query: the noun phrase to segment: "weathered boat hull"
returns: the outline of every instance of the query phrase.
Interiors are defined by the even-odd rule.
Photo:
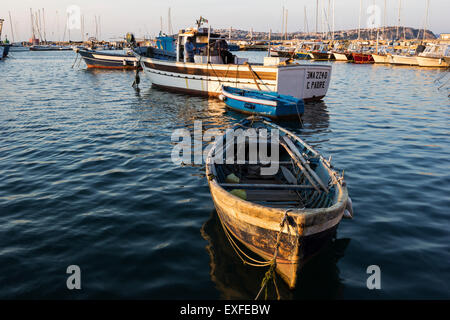
[[[137,55],[145,72],[149,77],[153,86],[164,89],[192,94],[214,96],[218,97],[221,93],[223,85],[244,89],[278,92],[279,94],[288,95],[307,101],[314,101],[321,100],[326,94],[329,86],[331,75],[331,66],[314,65],[301,65],[295,64],[283,66],[238,65],[234,64],[209,64],[166,61]]]
[[[420,67],[424,67],[443,68],[447,68],[450,66],[450,62],[448,61],[448,57],[447,59],[434,57],[428,57],[416,56],[417,62]]]
[[[280,240],[276,258],[276,270],[291,289],[296,286],[298,266],[308,257],[312,255],[326,243],[334,233],[347,208],[348,194],[346,186],[333,178],[336,182],[332,197],[332,205],[321,208],[301,208],[291,207],[287,209],[285,205],[281,204],[273,206],[267,206],[243,199],[234,195],[228,191],[219,183],[217,178],[219,174],[214,163],[213,156],[215,144],[208,156],[206,168],[206,175],[214,204],[225,231],[230,233],[250,250],[263,258],[267,261],[271,261],[274,257],[278,234],[280,234]],[[281,228],[280,223],[288,213],[288,223]],[[323,164],[328,163],[314,151],[315,156],[320,158]],[[296,138],[299,143],[304,142],[292,135],[291,138]],[[328,172],[334,172],[326,164]]]
[[[106,53],[103,52],[101,53],[95,51],[87,50],[79,50],[78,52],[85,62],[88,68],[114,69],[125,69],[134,70],[138,68],[139,66],[137,58],[135,56]]]
[[[277,235],[280,229],[280,224],[285,210],[265,207],[253,204],[245,204],[243,200],[232,195],[221,188],[214,182],[210,182],[209,186],[215,207],[220,219],[224,225],[232,234],[236,238],[250,250],[268,261],[273,258]],[[277,260],[277,271],[290,288],[294,288],[297,280],[297,271],[301,262],[316,253],[333,235],[344,214],[345,204],[343,202],[333,208],[326,216],[309,216],[300,214],[296,216],[295,224],[298,229],[292,232],[291,236],[284,231],[281,237],[280,247]],[[296,231],[302,235],[296,242],[292,243]],[[347,197],[346,193],[339,196],[343,199]]]
[[[392,55],[392,61],[391,63],[396,65],[400,65],[417,66],[418,64],[416,57],[417,56],[408,56],[396,55]]]

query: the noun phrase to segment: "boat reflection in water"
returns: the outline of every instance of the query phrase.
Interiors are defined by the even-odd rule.
[[[212,280],[221,294],[221,299],[254,299],[260,288],[262,280],[268,267],[260,268],[243,264],[228,241],[215,210],[201,228],[201,233],[204,239],[208,241],[206,248],[210,257],[210,275]],[[319,298],[330,299],[340,298],[342,294],[342,284],[340,280],[337,263],[342,257],[351,239],[336,239],[336,233],[324,246],[319,252],[305,260],[298,269],[298,282],[295,290],[290,290],[287,284],[277,275],[276,280],[279,294],[281,299],[315,299]],[[274,299],[278,298],[272,282],[268,286],[268,299]],[[241,245],[245,252],[254,258],[259,258],[246,249]]]

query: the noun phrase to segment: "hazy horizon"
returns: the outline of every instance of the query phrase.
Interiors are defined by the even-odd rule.
[[[122,38],[128,32],[133,32],[137,37],[154,36],[160,31],[160,17],[163,17],[163,32],[167,32],[168,8],[171,7],[171,19],[174,32],[193,25],[201,15],[210,21],[212,28],[230,28],[246,30],[280,32],[282,28],[282,6],[288,10],[287,32],[304,31],[304,11],[306,6],[307,28],[312,33],[316,28],[316,0],[252,1],[216,1],[194,0],[189,2],[180,0],[150,1],[129,0],[125,3],[102,0],[93,1],[81,0],[62,0],[58,1],[44,0],[3,0],[0,10],[0,18],[4,19],[2,39],[7,35],[8,39],[12,40],[9,12],[11,13],[15,41],[28,40],[31,36],[30,7],[35,11],[45,9],[45,28],[47,40],[60,41],[64,36],[66,9],[73,4],[79,7],[84,18],[84,32],[91,36],[95,35],[95,16],[100,17],[100,39],[107,40]],[[339,0],[335,1],[334,30],[357,29],[359,24],[360,0]],[[426,0],[401,0],[400,26],[423,29],[426,9]],[[447,16],[450,11],[450,1],[438,0],[430,0],[427,28],[436,34],[450,32]],[[367,14],[367,8],[374,4],[380,7],[380,24],[383,25],[385,0],[362,0],[361,28],[366,28],[371,14]],[[398,26],[399,0],[386,0],[386,26]],[[320,16],[324,17],[330,7],[330,17],[320,19],[328,23],[319,24],[319,31],[332,27],[333,0],[319,0],[319,4],[322,8]],[[81,40],[81,30],[75,29],[70,31],[71,40]],[[68,30],[63,39],[68,40]]]

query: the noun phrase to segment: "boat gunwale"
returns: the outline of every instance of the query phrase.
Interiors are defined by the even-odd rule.
[[[242,199],[228,192],[225,188],[221,187],[217,180],[217,174],[215,164],[212,159],[212,155],[219,140],[223,140],[224,135],[218,138],[218,139],[209,152],[206,161],[206,174],[208,178],[211,173],[215,176],[211,179],[208,179],[209,186],[214,200],[217,193],[221,194],[223,198],[230,198],[237,204],[239,208],[251,209],[255,209],[260,212],[264,212],[265,216],[278,223],[281,216],[286,212],[286,208],[269,207],[250,201]],[[334,184],[337,186],[334,203],[330,207],[322,208],[307,208],[303,209],[295,208],[290,208],[290,213],[300,218],[304,218],[305,227],[309,227],[310,225],[305,223],[308,221],[315,222],[314,221],[317,216],[330,215],[336,215],[332,218],[335,218],[342,214],[347,203],[348,195],[347,187],[339,182]],[[319,155],[324,166],[331,176],[335,171],[331,169],[324,158]],[[294,134],[290,133],[289,135],[303,144],[304,142]],[[314,227],[314,223],[310,224]],[[234,125],[233,129],[237,127]]]
[[[157,62],[164,65],[168,65],[172,66],[190,68],[198,68],[207,69],[212,67],[217,68],[221,70],[227,70],[231,66],[237,69],[240,67],[248,69],[248,65],[242,64],[224,64],[202,63],[188,62],[174,61],[164,60],[155,58],[147,57],[138,53],[134,51],[134,55],[142,62]],[[273,65],[267,66],[259,64],[255,64],[249,63],[253,70],[253,71],[268,72],[278,72],[278,70],[288,68],[310,68],[312,67],[322,69],[330,70],[332,69],[331,65],[322,65],[302,64],[298,63],[286,64]]]

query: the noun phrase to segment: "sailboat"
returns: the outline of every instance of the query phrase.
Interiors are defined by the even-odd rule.
[[[422,67],[448,68],[450,65],[449,61],[450,55],[450,45],[446,44],[429,44],[422,53],[420,53],[416,58],[419,66]]]
[[[11,46],[9,43],[4,43],[1,41],[1,37],[3,25],[4,19],[0,19],[0,60],[7,57],[9,50]]]

